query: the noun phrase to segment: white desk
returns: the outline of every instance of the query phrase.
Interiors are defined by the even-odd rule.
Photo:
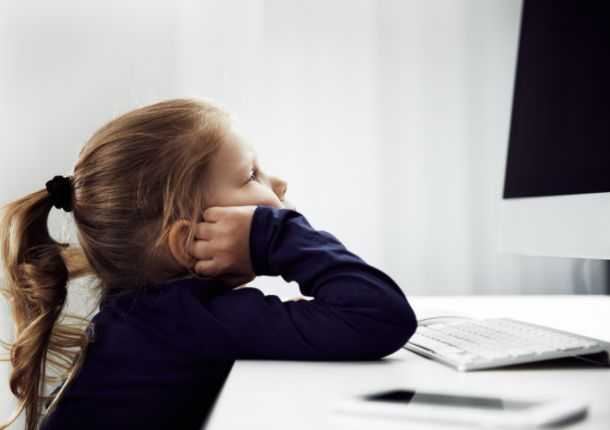
[[[590,405],[588,417],[568,428],[573,429],[610,429],[610,368],[566,366],[532,365],[517,369],[502,369],[462,373],[402,349],[382,360],[367,362],[313,362],[240,360],[236,362],[223,388],[205,428],[209,430],[266,429],[355,429],[405,429],[407,424],[388,420],[349,418],[331,413],[331,405],[335,400],[354,395],[397,387],[405,387],[430,391],[441,390],[484,395],[517,396],[524,392],[544,398],[553,397],[570,397],[584,400]],[[409,299],[419,318],[430,312],[458,313],[476,317],[511,317],[610,341],[610,296],[416,296]]]

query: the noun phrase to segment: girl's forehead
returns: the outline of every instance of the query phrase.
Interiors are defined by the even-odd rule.
[[[219,158],[225,158],[225,162],[240,163],[252,163],[256,155],[254,148],[243,134],[238,131],[232,129],[228,134],[226,141],[221,147],[219,151]]]

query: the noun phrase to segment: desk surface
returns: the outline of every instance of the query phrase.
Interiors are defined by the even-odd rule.
[[[357,429],[405,429],[405,424],[392,421],[360,418],[355,419],[331,413],[332,404],[339,399],[363,393],[401,387],[432,391],[439,390],[473,394],[517,397],[523,393],[544,398],[568,397],[583,400],[589,404],[589,416],[569,429],[610,429],[610,368],[575,366],[529,365],[525,367],[461,373],[441,364],[402,349],[382,360],[366,362],[314,362],[237,360],[228,378],[205,428],[209,430],[242,429]],[[432,314],[458,314],[476,317],[509,317],[576,333],[610,342],[610,296],[414,296],[409,299],[419,318]]]

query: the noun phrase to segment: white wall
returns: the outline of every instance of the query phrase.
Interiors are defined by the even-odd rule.
[[[0,205],[43,187],[53,175],[70,173],[78,150],[91,133],[110,118],[131,108],[173,96],[207,96],[225,105],[250,137],[266,169],[288,179],[291,199],[315,227],[331,231],[359,256],[389,273],[409,294],[565,293],[602,290],[606,276],[599,262],[583,262],[567,259],[503,256],[496,253],[496,229],[508,130],[521,4],[519,0],[492,1],[478,0],[212,0],[83,2],[64,0],[50,2],[9,0],[0,4]],[[262,278],[254,282],[267,292],[290,296],[299,293],[294,285],[286,286],[281,280]],[[8,416],[11,406],[4,378],[9,370],[1,367],[0,420]],[[0,312],[0,337],[9,339],[11,331],[7,310]],[[51,229],[59,235],[65,215],[52,211]]]

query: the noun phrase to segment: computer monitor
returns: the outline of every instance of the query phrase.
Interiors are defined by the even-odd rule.
[[[579,0],[525,0],[523,4],[520,38],[514,87],[513,104],[500,223],[500,250],[507,253],[599,259],[610,260],[610,2]]]

